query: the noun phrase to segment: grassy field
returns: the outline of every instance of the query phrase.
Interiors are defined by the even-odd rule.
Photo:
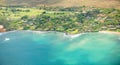
[[[66,15],[65,16],[73,15],[77,12],[72,13],[74,12],[66,11],[48,11],[36,8],[7,8],[1,7],[2,9],[0,11],[0,15],[3,16],[4,16],[11,19],[19,19],[24,16],[29,16],[27,17],[33,18],[37,16],[38,15],[42,14],[43,12],[47,13],[44,15],[49,16],[54,18],[55,17],[62,16]],[[14,12],[14,10],[15,10],[15,11]]]
[[[44,12],[44,10],[35,9],[35,8],[16,8],[16,10],[18,10],[18,11],[14,11],[14,9],[8,8],[8,10],[6,10],[6,8],[3,7],[3,9],[2,10],[0,10],[0,14],[1,16],[5,16],[11,19],[18,19],[24,16],[29,16],[29,17],[33,17],[42,13],[42,12]],[[19,11],[20,10],[20,11]]]

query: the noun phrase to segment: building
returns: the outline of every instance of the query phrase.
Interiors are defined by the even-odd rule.
[[[6,30],[3,25],[0,25],[0,32],[5,32]]]

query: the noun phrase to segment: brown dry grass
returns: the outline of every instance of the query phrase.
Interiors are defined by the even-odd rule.
[[[78,6],[85,6],[83,5],[87,6],[96,7],[109,8],[119,8],[120,10],[120,0],[0,0],[1,1],[6,2],[6,6],[8,4],[14,5],[12,4],[18,5],[19,3],[19,5],[24,3],[25,4],[32,6],[41,5],[45,4],[46,5],[51,6],[49,5],[54,6],[61,6],[65,7]]]
[[[67,7],[74,6],[85,6],[83,5],[87,6],[96,7],[109,8],[120,8],[120,1],[114,0],[65,0],[60,3],[54,5]]]

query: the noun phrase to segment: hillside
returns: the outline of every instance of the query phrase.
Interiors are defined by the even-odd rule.
[[[70,34],[74,34],[86,32],[97,32],[102,30],[109,31],[115,31],[120,32],[120,11],[119,9],[107,8],[103,8],[85,7],[70,7],[66,8],[62,7],[58,8],[60,7],[54,8],[56,7],[48,7],[44,8],[30,7],[22,8],[24,7],[0,7],[0,25],[3,25],[3,26],[1,26],[1,30],[5,30],[3,29],[5,28],[7,31],[20,30],[31,30],[40,31],[38,30],[45,31],[52,31],[65,32]],[[4,28],[2,27],[4,26]]]
[[[2,0],[4,4],[5,2],[5,5],[12,5],[10,6],[18,5],[22,5],[29,6],[33,6],[44,5],[42,4],[46,5],[50,5],[58,3],[59,3],[63,0]]]
[[[75,6],[84,6],[82,5],[89,6],[97,7],[110,8],[120,8],[120,0],[3,0],[3,3],[6,3],[3,5],[18,5],[33,6],[44,5],[48,6],[46,5],[53,6],[62,6],[66,7]]]
[[[88,6],[96,7],[109,8],[120,8],[120,0],[2,0],[2,4],[0,4],[1,5],[13,5],[11,6],[16,5],[14,6],[18,5],[31,6],[32,6],[46,5],[47,6],[62,6],[66,7],[77,6],[85,6],[83,5]]]
[[[84,6],[82,5],[89,6],[97,7],[110,8],[120,8],[120,1],[118,0],[66,0],[62,1],[62,2],[58,4],[58,5],[68,6],[66,7],[71,6]],[[63,4],[64,4],[65,5],[63,5]]]

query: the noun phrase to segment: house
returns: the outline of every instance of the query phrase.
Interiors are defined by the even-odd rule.
[[[107,30],[107,28],[108,27],[104,26],[103,25],[102,30]]]
[[[6,30],[3,25],[0,25],[0,32],[5,32]]]
[[[114,31],[118,29],[117,28],[109,28],[110,31]]]
[[[0,29],[3,29],[5,27],[2,25],[0,25]]]
[[[116,28],[119,29],[120,29],[120,25],[117,25]]]

